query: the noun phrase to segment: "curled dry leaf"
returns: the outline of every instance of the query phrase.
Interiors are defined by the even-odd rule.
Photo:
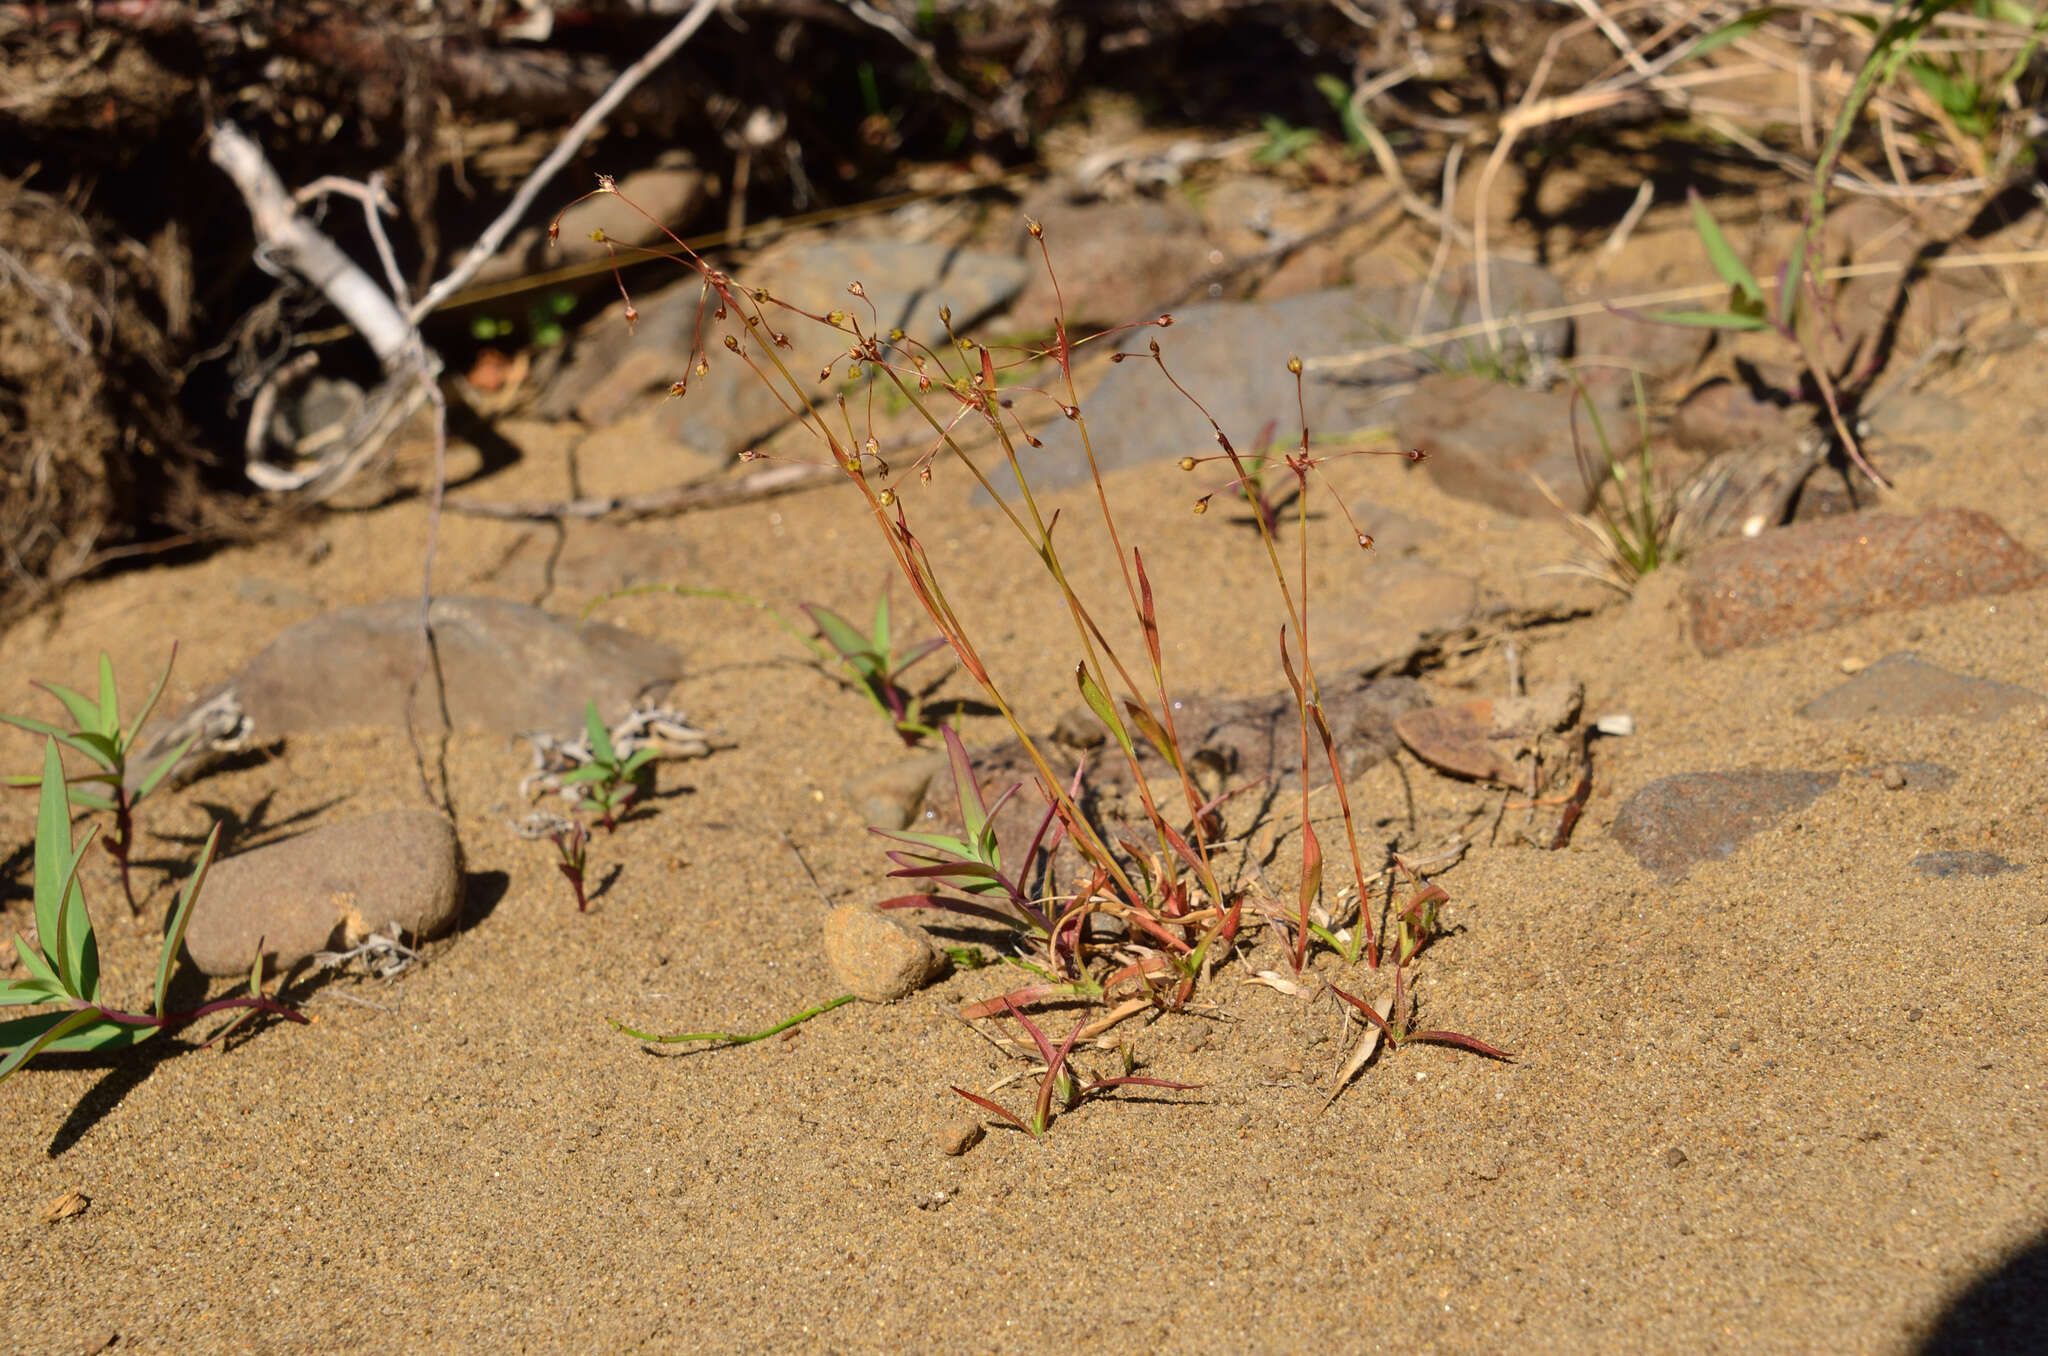
[[[1326,1110],[1373,1057],[1383,1040],[1382,1027],[1368,1023],[1362,1031],[1360,1038],[1338,1073],[1332,1089],[1324,1105]],[[1386,995],[1373,1002],[1373,1010],[1385,1022],[1393,1008],[1393,996]]]
[[[80,1191],[74,1189],[46,1204],[42,1211],[42,1219],[48,1225],[82,1214],[90,1205],[90,1198]]]
[[[1252,978],[1242,981],[1246,985],[1264,985],[1290,997],[1299,996],[1306,991],[1303,985],[1270,969],[1258,971]]]

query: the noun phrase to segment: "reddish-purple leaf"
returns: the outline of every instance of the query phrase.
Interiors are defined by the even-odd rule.
[[[969,1101],[1003,1118],[1029,1134],[1035,1134],[1023,1120],[999,1104],[987,1098],[953,1085],[952,1090]]]
[[[1467,1036],[1444,1030],[1412,1032],[1405,1040],[1454,1046],[1492,1058],[1508,1061],[1514,1060],[1512,1054]]]

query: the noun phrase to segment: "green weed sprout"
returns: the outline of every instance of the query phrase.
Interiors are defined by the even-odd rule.
[[[897,656],[887,589],[878,599],[868,634],[864,634],[838,613],[822,605],[807,603],[798,606],[820,633],[815,638],[776,607],[760,598],[725,590],[681,585],[643,585],[605,593],[592,601],[581,614],[587,619],[602,604],[618,598],[663,593],[684,597],[700,597],[746,605],[765,615],[771,622],[807,648],[834,680],[859,691],[888,720],[907,747],[937,735],[936,729],[925,717],[922,697],[903,684],[903,674],[922,659],[945,648],[944,638],[934,637]]]
[[[1676,499],[1657,495],[1648,424],[1639,416],[1639,448],[1633,475],[1625,474],[1609,440],[1599,406],[1575,379],[1571,422],[1574,450],[1581,477],[1592,494],[1592,514],[1576,514],[1539,478],[1536,485],[1591,546],[1595,557],[1556,567],[1557,572],[1581,574],[1629,596],[1643,577],[1677,558],[1680,547],[1676,534]],[[1591,421],[1598,454],[1581,439],[1575,412],[1582,401]],[[1645,408],[1645,395],[1640,375],[1632,374],[1636,410]],[[1616,504],[1611,508],[1609,490]]]
[[[78,777],[76,782],[105,784],[105,792],[75,787],[70,799],[92,809],[113,814],[113,830],[104,845],[119,865],[124,893],[133,912],[139,911],[130,880],[130,857],[134,843],[133,809],[159,785],[198,737],[197,731],[180,743],[130,787],[128,757],[141,726],[153,710],[168,681],[177,651],[174,644],[165,668],[139,713],[123,727],[111,661],[105,651],[99,655],[97,699],[56,683],[37,682],[66,708],[78,728],[69,731],[29,717],[0,713],[0,720],[56,741],[86,756],[101,770]],[[25,787],[39,784],[37,776],[12,776],[7,784]]]
[[[878,599],[869,632],[865,635],[833,610],[818,604],[801,604],[801,610],[815,623],[830,652],[857,688],[880,713],[889,719],[906,746],[914,746],[920,739],[934,737],[937,732],[924,718],[921,698],[902,683],[902,675],[919,661],[945,647],[946,642],[938,636],[920,643],[898,658],[892,633],[889,599],[885,590]]]
[[[35,842],[33,890],[37,933],[35,946],[16,935],[13,946],[30,977],[0,981],[0,1006],[55,1004],[57,1009],[0,1023],[0,1083],[40,1053],[111,1051],[135,1045],[162,1032],[223,1011],[240,1010],[236,1019],[214,1039],[263,1013],[302,1023],[310,1020],[289,1006],[262,996],[262,959],[259,955],[248,995],[217,1000],[187,1012],[165,1012],[166,991],[192,910],[219,843],[220,824],[211,831],[178,898],[160,955],[150,1013],[130,1013],[102,1002],[97,944],[76,872],[97,828],[73,849],[70,825],[70,808],[56,742],[46,738]]]
[[[587,787],[577,809],[597,814],[608,832],[614,832],[618,821],[638,797],[648,792],[649,766],[658,756],[659,750],[646,746],[621,761],[596,706],[594,700],[586,702],[586,729],[592,754],[590,762],[560,776],[561,785]],[[577,861],[578,875],[571,881],[580,881],[581,860]],[[584,904],[579,884],[579,909]]]

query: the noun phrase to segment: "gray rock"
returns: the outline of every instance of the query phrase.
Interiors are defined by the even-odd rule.
[[[1944,879],[1960,876],[1992,876],[2023,869],[2016,864],[1993,852],[1963,850],[1935,852],[1920,854],[1911,859],[1909,865],[1924,876],[1937,879]]]
[[[945,970],[945,961],[921,926],[861,904],[845,904],[833,909],[824,923],[824,946],[828,964],[837,981],[865,1002],[890,1003],[918,990],[935,980]]]
[[[1143,354],[1155,338],[1174,378],[1199,400],[1240,450],[1248,452],[1268,422],[1284,440],[1298,435],[1304,407],[1311,430],[1319,434],[1347,434],[1389,422],[1384,386],[1414,380],[1439,364],[1468,365],[1480,359],[1466,344],[1440,343],[1331,373],[1305,373],[1300,405],[1287,359],[1342,356],[1399,342],[1416,321],[1421,287],[1410,285],[1329,289],[1274,301],[1204,303],[1176,310],[1172,327],[1136,331],[1120,338],[1121,350]],[[1149,358],[1133,358],[1113,367],[1081,401],[1097,463],[1105,473],[1162,459],[1218,452],[1209,420],[1161,376]],[[1036,410],[1019,405],[1045,446],[1019,452],[1033,487],[1051,488],[1083,482],[1089,474],[1077,431],[1041,403]],[[1495,262],[1495,310],[1502,315],[1562,302],[1557,282],[1532,265]],[[1417,331],[1446,329],[1475,314],[1473,276],[1469,271],[1448,281],[1423,309]],[[1569,325],[1559,320],[1511,333],[1507,363],[1526,352],[1547,361],[1565,351]]]
[[[1421,380],[1415,391],[1401,401],[1396,426],[1400,444],[1422,451],[1430,478],[1446,493],[1487,504],[1525,518],[1555,518],[1559,512],[1552,495],[1571,512],[1583,512],[1591,503],[1596,484],[1581,466],[1572,436],[1575,420],[1581,445],[1597,457],[1598,443],[1588,411],[1566,391],[1536,392],[1477,376],[1438,373]]]
[[[2048,704],[2048,696],[2014,685],[1957,674],[1923,661],[1915,652],[1899,651],[1880,658],[1839,686],[1801,707],[1798,714],[1809,719],[1832,721],[1877,718],[1894,721],[1941,717],[1981,721],[1996,719],[2015,709]]]
[[[584,702],[595,699],[605,720],[614,722],[643,701],[658,699],[683,672],[683,659],[664,645],[602,622],[579,625],[523,604],[477,596],[436,598],[431,613],[448,712],[457,727],[509,734],[580,729]],[[287,629],[233,677],[200,697],[185,713],[149,734],[139,767],[149,767],[203,716],[231,709],[247,722],[215,748],[324,729],[406,725],[408,694],[420,676],[424,657],[416,600],[404,599],[332,612]],[[421,682],[412,715],[424,728],[439,728],[441,718],[430,678]]]
[[[943,777],[948,761],[944,751],[933,751],[901,762],[888,764],[848,780],[843,787],[844,792],[866,825],[893,830],[906,828],[916,816],[934,777]]]
[[[1038,247],[1020,223],[1021,253],[1029,269],[1028,280],[1010,312],[1018,328],[1028,331],[1048,331],[1063,299],[1068,332],[1076,335],[1152,317],[1173,304],[1211,265],[1211,249],[1194,214],[1175,200],[1131,200],[1080,205],[1049,201],[1037,210],[1058,282],[1058,299]]]
[[[184,948],[201,971],[214,976],[248,975],[260,950],[271,970],[284,970],[322,950],[344,948],[395,922],[410,941],[430,939],[451,930],[457,920],[462,895],[459,847],[452,825],[437,812],[399,809],[323,827],[220,860],[212,868],[193,908]]]
[[[1657,779],[1627,799],[1614,820],[1611,835],[1645,867],[1667,881],[1677,880],[1697,863],[1727,858],[1750,837],[1811,802],[1838,781],[1838,774],[1796,771],[1741,770],[1683,774]]]

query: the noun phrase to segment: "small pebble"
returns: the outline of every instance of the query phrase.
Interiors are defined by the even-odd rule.
[[[1667,1166],[1675,1169],[1688,1161],[1688,1157],[1683,1150],[1674,1146],[1668,1149],[1665,1155]]]
[[[1907,778],[1903,770],[1896,766],[1887,766],[1881,775],[1881,785],[1887,790],[1894,791],[1904,789],[1907,784]]]
[[[978,1119],[968,1116],[963,1116],[951,1120],[938,1127],[934,1134],[934,1145],[945,1156],[957,1157],[965,1154],[981,1141],[985,1133],[983,1125]]]

